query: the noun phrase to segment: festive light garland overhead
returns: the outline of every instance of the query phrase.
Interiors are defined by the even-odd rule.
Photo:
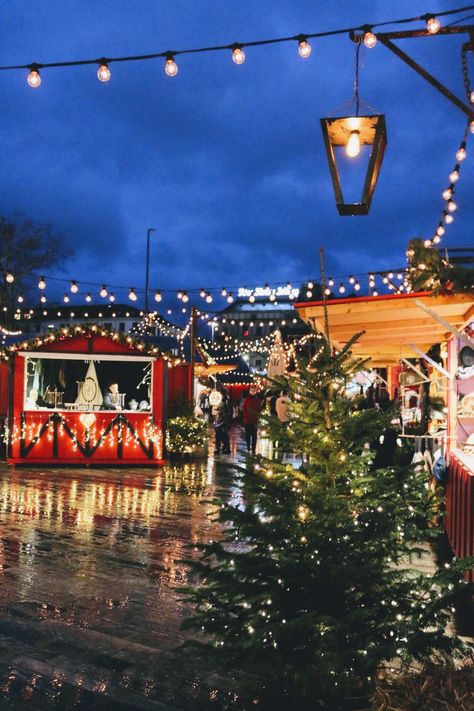
[[[298,54],[305,59],[311,55],[311,46],[307,40],[347,34],[351,36],[358,31],[364,33],[364,44],[369,48],[374,47],[377,41],[376,35],[372,32],[373,28],[424,21],[426,31],[430,34],[435,34],[441,29],[441,24],[438,18],[457,14],[474,9],[474,4],[464,7],[393,20],[375,23],[367,22],[360,26],[340,28],[334,30],[311,33],[300,33],[295,35],[243,42],[235,42],[204,47],[169,50],[147,54],[110,57],[103,56],[72,61],[40,62],[31,61],[25,64],[6,65],[0,66],[0,71],[17,70],[30,70],[27,79],[30,88],[38,88],[42,82],[40,70],[48,68],[76,67],[91,65],[98,65],[97,76],[100,82],[105,83],[111,79],[110,64],[116,63],[144,61],[158,59],[165,59],[164,72],[169,77],[176,77],[179,71],[175,58],[180,55],[199,54],[223,51],[231,52],[232,61],[238,65],[243,64],[247,56],[243,48],[266,46],[284,43],[298,43]]]

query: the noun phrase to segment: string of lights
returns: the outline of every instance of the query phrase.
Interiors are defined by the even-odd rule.
[[[377,41],[374,29],[388,26],[424,22],[426,31],[430,34],[436,34],[441,28],[440,18],[459,14],[474,9],[474,4],[464,7],[399,19],[380,22],[367,22],[360,26],[339,28],[332,30],[316,32],[307,32],[289,36],[269,38],[243,42],[221,43],[216,45],[163,51],[145,54],[109,57],[105,56],[76,60],[45,62],[30,61],[25,64],[13,64],[0,66],[0,71],[29,70],[27,81],[30,88],[38,88],[42,82],[41,71],[45,69],[88,66],[97,66],[97,78],[102,83],[107,83],[113,76],[109,65],[127,62],[137,62],[164,59],[164,72],[169,77],[176,77],[179,71],[176,56],[217,52],[230,52],[234,63],[241,66],[246,60],[245,48],[269,46],[284,43],[297,43],[299,55],[305,59],[310,57],[312,49],[308,39],[319,39],[341,35],[353,35],[357,32],[364,32],[364,43],[369,48],[375,46]]]

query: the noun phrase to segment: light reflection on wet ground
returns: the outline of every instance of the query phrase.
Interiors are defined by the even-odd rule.
[[[216,496],[226,500],[240,496],[232,477],[232,457],[217,463],[211,458],[202,462],[151,470],[22,469],[0,470],[0,708],[10,709],[195,709],[233,707],[232,678],[219,679],[192,656],[176,656],[175,647],[184,637],[179,627],[186,611],[176,594],[176,588],[188,582],[187,567],[180,561],[194,552],[187,544],[217,537],[220,531],[208,515],[212,508],[209,499]]]

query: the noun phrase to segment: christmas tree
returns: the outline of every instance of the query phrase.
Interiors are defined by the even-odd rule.
[[[444,632],[457,598],[470,594],[460,572],[468,563],[455,563],[431,576],[416,570],[410,560],[420,552],[420,544],[439,533],[427,524],[432,518],[433,500],[426,487],[426,474],[405,466],[374,470],[374,454],[366,445],[377,440],[388,424],[384,414],[374,409],[361,409],[345,395],[345,386],[361,366],[350,355],[351,342],[338,353],[325,338],[319,341],[316,355],[285,380],[291,400],[291,419],[288,432],[294,450],[304,454],[300,467],[265,459],[253,460],[243,475],[243,496],[241,504],[220,503],[219,516],[225,532],[223,540],[202,545],[200,559],[190,564],[200,577],[200,586],[185,591],[195,610],[185,625],[200,632],[194,643],[214,654],[219,662],[243,668],[258,677],[259,708],[346,709],[349,697],[368,695],[385,662],[395,659],[406,665],[413,659],[423,660],[435,652],[450,656],[461,643]]]
[[[408,261],[408,282],[412,291],[430,291],[436,294],[447,294],[474,291],[474,269],[469,267],[450,264],[448,257],[444,257],[438,249],[425,245],[423,239],[414,239],[409,242],[406,254]]]

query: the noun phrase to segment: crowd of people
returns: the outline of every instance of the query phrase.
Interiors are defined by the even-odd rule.
[[[230,439],[229,434],[233,425],[242,426],[245,434],[246,451],[255,455],[257,443],[258,429],[261,415],[265,411],[283,423],[287,422],[289,418],[289,399],[285,390],[276,390],[264,392],[259,390],[257,384],[251,383],[239,401],[231,401],[227,390],[222,386],[213,389],[203,388],[199,394],[195,409],[195,416],[203,417],[213,426],[215,434],[215,454],[230,454]]]

